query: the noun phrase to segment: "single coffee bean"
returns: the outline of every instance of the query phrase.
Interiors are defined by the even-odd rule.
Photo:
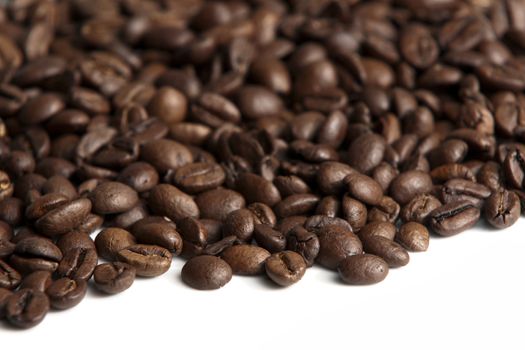
[[[35,271],[24,277],[19,287],[21,289],[31,289],[36,291],[45,292],[50,285],[53,281],[53,277],[52,272],[48,271]]]
[[[199,217],[199,208],[193,198],[171,185],[167,184],[159,184],[150,191],[148,200],[148,204],[153,213],[167,217],[174,221],[182,219],[186,217]]]
[[[0,260],[0,288],[11,289],[15,289],[21,282],[22,278],[20,274],[13,268],[4,261]]]
[[[396,235],[396,241],[408,250],[417,252],[424,251],[428,250],[429,240],[429,233],[426,227],[419,223],[415,222],[407,222],[400,227],[399,231]]]
[[[0,171],[0,201],[2,201],[7,198],[11,197],[14,191],[14,186],[10,179],[9,175],[3,171]]]
[[[366,224],[368,213],[366,205],[359,201],[353,198],[347,194],[345,194],[342,200],[341,208],[342,216],[345,220],[349,222],[353,230],[357,232]]]
[[[246,242],[250,242],[254,233],[255,219],[251,211],[245,208],[239,209],[232,212],[227,216],[225,220],[222,228],[222,232],[223,236],[235,235],[240,241]]]
[[[340,203],[338,199],[334,196],[326,196],[328,197],[323,197],[319,202],[315,210],[316,214],[321,215],[332,217],[334,217],[338,216],[340,207]]]
[[[525,156],[523,152],[518,149],[514,149],[508,153],[504,161],[503,166],[504,173],[506,178],[510,185],[517,189],[522,189],[525,177]]]
[[[90,279],[97,264],[98,259],[96,251],[94,249],[76,248],[70,250],[65,254],[56,271],[56,274],[61,277],[68,277],[75,280],[82,280],[86,281]]]
[[[104,215],[109,214],[121,213],[131,209],[138,203],[138,197],[136,191],[128,186],[118,182],[103,182],[96,187],[90,194],[90,198],[93,205],[93,210],[95,213]]]
[[[98,265],[96,267],[93,274],[96,288],[106,294],[115,294],[120,293],[131,287],[135,279],[136,271],[134,267],[128,264],[120,262],[113,262],[111,263],[106,263]]]
[[[432,230],[438,234],[444,236],[450,236],[464,231],[469,228],[473,227],[479,219],[480,215],[480,210],[467,201],[459,201],[444,205],[432,211],[429,215],[429,225]]]
[[[136,162],[129,165],[121,171],[117,179],[118,181],[123,183],[127,185],[139,193],[147,191],[151,189],[158,184],[159,180],[159,176],[157,172],[154,167],[147,163],[143,162]]]
[[[484,185],[467,180],[461,179],[453,179],[446,182],[441,189],[441,195],[443,203],[446,204],[462,200],[467,200],[475,206],[479,208],[483,207],[484,200],[491,195],[491,190]]]
[[[321,265],[330,269],[336,269],[341,261],[345,259],[347,256],[361,254],[363,251],[361,242],[357,236],[350,231],[344,229],[339,226],[325,226],[318,233],[319,244],[320,248],[316,260]]]
[[[394,222],[396,221],[399,215],[400,211],[400,205],[389,196],[383,196],[380,202],[375,206],[371,208],[368,212],[368,221],[371,222],[375,221]]]
[[[370,205],[374,205],[378,204],[383,196],[383,191],[380,184],[370,177],[358,173],[354,173],[347,176],[344,180],[348,187],[349,194],[356,199],[366,204]]]
[[[119,251],[120,251],[136,244],[136,239],[131,233],[126,230],[119,228],[105,228],[96,236],[95,240],[95,244],[98,255],[103,258],[109,260],[115,260]]]
[[[276,230],[269,226],[264,224],[256,224],[254,227],[254,238],[258,245],[267,250],[271,253],[279,252],[285,250],[286,246],[286,238],[284,234],[277,230]]]
[[[13,326],[26,329],[36,326],[44,319],[48,312],[50,307],[50,303],[48,297],[42,292],[29,289],[21,289],[8,297],[5,307],[5,312],[6,318]]]
[[[275,214],[279,217],[285,217],[298,215],[307,214],[313,211],[318,203],[320,199],[317,195],[311,194],[296,194],[285,198],[278,203],[274,208]]]
[[[364,174],[369,173],[373,169],[380,164],[384,157],[386,142],[382,137],[376,134],[363,134],[352,142],[349,151],[349,165],[353,167],[360,172]]]
[[[290,230],[287,236],[287,249],[298,253],[302,256],[309,267],[313,265],[315,259],[319,253],[320,247],[319,239],[315,233],[308,231],[301,226],[296,226]],[[281,228],[282,232],[286,232],[286,231]]]
[[[173,183],[187,193],[192,194],[202,192],[216,188],[222,185],[225,180],[225,174],[223,169],[218,164],[206,163],[193,163],[182,166],[174,171]]]
[[[15,251],[10,260],[11,265],[18,271],[23,274],[27,274],[34,271],[41,270],[50,271],[52,272],[56,270],[63,256],[59,248],[48,239],[37,237],[29,237],[21,240],[16,244]]]
[[[141,153],[141,159],[146,162],[152,165],[158,172],[162,174],[171,169],[176,169],[187,164],[192,163],[193,157],[191,153],[187,147],[175,141],[164,139],[160,139],[149,142],[142,146]]]
[[[346,164],[337,162],[328,161],[322,163],[317,174],[317,182],[320,189],[323,193],[328,194],[337,194],[341,193],[344,189],[344,179],[349,175],[356,172],[353,168]]]
[[[274,282],[282,287],[286,287],[298,282],[305,274],[307,266],[302,256],[295,252],[291,251],[284,251],[275,253],[268,257],[265,263],[265,268],[267,276]]]
[[[376,255],[380,257],[386,261],[389,267],[399,267],[407,265],[409,261],[409,255],[406,250],[397,243],[387,238],[380,236],[376,235],[363,240],[363,245],[364,251],[371,254]]]
[[[204,255],[208,255],[217,256],[221,255],[223,251],[232,246],[236,244],[240,243],[237,238],[236,236],[230,235],[232,236],[227,236],[217,241],[212,243],[208,242],[208,243],[204,249],[202,249],[202,254]]]
[[[126,263],[134,267],[138,276],[149,277],[153,277],[158,276],[167,272],[171,265],[172,255],[168,250],[158,246],[152,245],[135,244],[121,250],[116,254],[119,261]]]
[[[71,308],[79,304],[85,296],[87,291],[87,283],[83,280],[76,280],[65,277],[55,281],[47,288],[46,293],[49,298],[50,304],[52,308],[62,310]]]
[[[166,249],[167,249],[175,255],[180,255],[183,248],[183,240],[173,223],[165,220],[160,220],[157,222],[149,222],[147,218],[135,222],[131,227],[130,231],[136,239],[138,243],[157,245]]]
[[[366,254],[360,254],[358,255],[349,256],[340,263],[338,268],[339,274],[344,283],[355,285],[366,285],[378,283],[385,279],[389,271],[389,267],[386,261],[376,255]]]
[[[233,274],[244,275],[256,275],[264,273],[264,264],[266,260],[271,254],[264,248],[246,244],[242,244],[240,245],[235,245],[228,248],[221,254],[221,258],[231,267]]]
[[[442,204],[439,199],[430,194],[422,194],[416,196],[408,203],[401,208],[400,216],[403,221],[406,222],[414,221],[420,223],[424,223],[431,212],[441,206]]]
[[[95,249],[95,245],[93,239],[87,234],[83,232],[79,231],[72,231],[62,236],[57,240],[56,244],[63,254],[65,254],[69,251],[78,248],[91,249]]]
[[[380,236],[388,239],[393,240],[396,234],[397,230],[395,225],[389,222],[381,222],[377,221],[375,222],[370,222],[363,227],[358,233],[358,235],[361,240],[365,240],[371,237],[376,236]]]
[[[390,187],[390,194],[393,199],[400,204],[403,205],[409,202],[417,195],[431,193],[433,185],[431,177],[426,173],[416,170],[410,170],[402,173],[393,180]]]
[[[245,173],[240,175],[236,182],[236,188],[244,197],[248,203],[259,202],[269,206],[273,206],[281,200],[280,194],[277,188],[269,181],[258,175],[249,173]]]
[[[7,303],[8,298],[13,294],[10,290],[4,288],[0,288],[0,320],[3,320],[5,316],[5,307]]]
[[[501,190],[493,193],[485,202],[483,214],[485,218],[490,225],[496,228],[501,229],[511,226],[517,221],[521,213],[521,206],[519,198],[513,191]]]
[[[195,199],[195,201],[200,211],[201,217],[203,218],[219,220],[225,220],[229,213],[244,207],[246,203],[242,195],[235,191],[222,188],[217,188],[199,194]]]
[[[253,203],[248,205],[247,209],[251,211],[253,215],[256,224],[264,224],[273,227],[276,225],[277,219],[274,212],[270,207],[265,204],[261,203]]]
[[[221,288],[231,280],[233,271],[226,261],[218,257],[206,255],[194,257],[187,262],[182,269],[181,274],[182,280],[189,286],[195,289],[204,290],[213,290]]]

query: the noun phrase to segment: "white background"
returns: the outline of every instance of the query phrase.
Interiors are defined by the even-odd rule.
[[[262,277],[235,277],[220,291],[203,292],[190,289],[180,281],[181,259],[176,258],[169,272],[155,279],[138,279],[128,291],[116,296],[106,297],[91,291],[80,305],[67,311],[49,313],[41,325],[28,331],[9,330],[0,326],[0,348],[41,349],[103,349],[152,349],[161,346],[166,349],[283,349],[286,345],[292,349],[472,349],[525,349],[525,253],[525,220],[521,220],[509,230],[497,231],[480,227],[450,238],[433,238],[428,252],[411,254],[411,261],[406,267],[391,270],[386,280],[378,285],[362,287],[344,285],[339,282],[336,273],[319,268],[311,268],[299,283],[287,289],[276,288]]]

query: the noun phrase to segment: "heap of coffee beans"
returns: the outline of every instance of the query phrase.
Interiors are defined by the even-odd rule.
[[[0,6],[0,316],[16,327],[28,328],[42,321],[49,309],[68,309],[80,303],[90,285],[107,294],[121,293],[132,285],[136,277],[155,277],[167,272],[175,255],[188,260],[180,274],[189,287],[205,290],[221,288],[235,275],[263,275],[282,287],[295,284],[314,263],[338,272],[344,284],[360,285],[381,282],[390,269],[407,265],[410,253],[428,249],[430,233],[448,237],[466,230],[482,219],[498,230],[515,224],[523,208],[525,176],[525,0],[156,0],[11,0]]]

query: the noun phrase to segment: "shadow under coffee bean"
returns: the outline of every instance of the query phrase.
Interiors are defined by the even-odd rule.
[[[523,25],[516,20],[525,10],[525,2],[431,1],[294,1],[172,1],[145,7],[138,1],[74,2],[31,2],[31,6],[0,0],[0,104],[0,317],[14,327],[27,328],[40,324],[50,309],[61,310],[75,307],[90,290],[110,296],[130,289],[136,278],[152,278],[169,272],[173,259],[187,259],[179,279],[190,288],[216,291],[238,275],[258,276],[263,287],[283,288],[298,283],[313,265],[325,267],[343,284],[368,285],[383,281],[390,271],[409,264],[411,252],[427,251],[432,234],[447,236],[459,234],[482,220],[496,230],[512,226],[525,210],[525,77]]]

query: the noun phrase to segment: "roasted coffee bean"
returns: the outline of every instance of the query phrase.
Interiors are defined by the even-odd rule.
[[[393,180],[390,187],[390,194],[393,199],[400,204],[403,205],[409,202],[417,195],[431,193],[433,184],[431,177],[426,173],[416,170],[408,171],[402,173]]]
[[[21,289],[31,289],[36,291],[45,292],[50,285],[53,281],[52,272],[48,271],[35,271],[24,277],[19,287]]]
[[[409,261],[409,256],[406,250],[398,244],[390,239],[378,235],[374,235],[363,240],[363,248],[366,253],[369,253],[380,257],[386,261],[389,267],[399,267],[407,265]]]
[[[182,166],[190,163],[193,161],[193,157],[189,149],[185,146],[175,141],[164,139],[159,139],[148,142],[142,146],[141,152],[140,152],[142,160],[151,164],[158,172],[162,174],[171,169],[175,170]]]
[[[136,273],[135,268],[128,264],[120,262],[114,262],[112,263],[106,263],[98,265],[96,267],[93,274],[96,288],[106,294],[115,294],[120,293],[131,287],[135,279]]]
[[[279,217],[285,217],[304,214],[310,213],[314,210],[320,199],[318,196],[311,194],[296,194],[285,198],[277,204],[274,208],[275,214]]]
[[[359,201],[346,194],[342,200],[341,206],[342,216],[345,220],[349,222],[354,231],[358,231],[366,224],[367,218],[368,213],[366,205]]]
[[[287,236],[287,249],[294,251],[300,254],[304,259],[308,266],[312,266],[316,257],[319,253],[320,247],[319,239],[315,233],[308,231],[304,228],[300,226],[296,226],[290,230]],[[287,232],[284,229],[283,232]]]
[[[176,225],[174,223],[161,219],[155,222],[150,221],[148,217],[138,221],[131,226],[130,231],[136,239],[138,243],[157,245],[166,249],[167,249],[175,255],[180,255],[183,248],[183,239],[176,229]]]
[[[491,195],[491,190],[481,184],[461,179],[453,179],[446,182],[441,189],[441,195],[443,203],[446,204],[462,200],[467,200],[475,206],[479,208],[483,207],[484,200]]]
[[[79,304],[85,296],[87,292],[87,283],[83,280],[77,280],[65,277],[55,281],[46,289],[46,293],[49,298],[50,304],[52,308],[62,310],[71,308]]]
[[[136,240],[134,236],[129,232],[123,229],[119,228],[105,228],[96,236],[95,241],[96,249],[99,255],[103,258],[108,260],[112,260],[116,259],[118,252],[136,244]]]
[[[280,193],[273,183],[256,174],[247,173],[239,175],[235,187],[241,193],[248,203],[258,202],[272,206],[278,203],[281,199]]]
[[[59,263],[62,259],[63,255],[58,247],[49,240],[45,238],[35,237],[28,237],[19,241],[16,245],[14,253],[10,258],[11,265],[18,271],[23,274],[27,274],[34,271],[41,270],[54,272],[58,267]]]
[[[237,237],[240,241],[246,242],[250,242],[254,233],[255,219],[251,211],[245,208],[239,209],[232,212],[227,216],[225,220],[222,228],[222,232],[223,236],[228,236],[233,235]]]
[[[230,212],[245,207],[245,200],[238,192],[222,188],[218,188],[216,189],[207,191],[198,195],[195,200],[200,211],[202,218],[205,218],[219,220],[224,220]]]
[[[152,115],[158,117],[167,124],[177,123],[182,121],[185,119],[188,107],[188,103],[186,98],[183,93],[173,88],[165,86],[159,89],[151,99],[148,105],[148,112]]]
[[[371,208],[368,212],[368,221],[371,222],[376,221],[395,222],[399,215],[400,209],[400,205],[389,196],[383,196],[380,202],[375,206]]]
[[[258,245],[272,253],[280,252],[286,249],[286,238],[284,234],[279,231],[274,229],[271,227],[264,224],[256,224],[254,227],[254,238]]]
[[[197,121],[212,127],[219,127],[225,122],[236,124],[240,122],[241,118],[241,114],[235,105],[230,101],[221,95],[213,93],[204,93],[199,98],[191,107],[191,113],[193,118]]]
[[[167,184],[159,184],[150,191],[148,201],[149,206],[153,213],[165,216],[172,220],[176,221],[189,216],[192,217],[199,217],[199,208],[193,198],[171,185]]]
[[[0,320],[3,320],[5,316],[5,307],[7,303],[8,298],[12,295],[12,292],[9,290],[4,288],[0,288]]]
[[[357,255],[349,256],[340,263],[338,268],[339,274],[344,283],[355,285],[365,285],[374,284],[383,281],[386,277],[389,270],[389,266],[386,261],[376,255],[366,254],[361,254]]]
[[[306,230],[311,231],[318,233],[323,229],[328,226],[337,226],[342,229],[348,231],[353,232],[353,229],[349,223],[345,220],[340,218],[336,218],[323,215],[315,215],[309,217],[303,224],[303,226]]]
[[[184,266],[181,272],[182,281],[193,288],[201,290],[212,290],[221,288],[231,280],[233,271],[229,264],[224,260],[217,257],[206,255],[191,258]]]
[[[478,172],[476,177],[478,182],[486,186],[492,191],[496,191],[504,187],[504,179],[502,167],[497,162],[490,161],[483,164]]]
[[[340,203],[336,197],[334,196],[326,196],[328,197],[323,197],[319,202],[316,208],[316,214],[321,215],[332,217],[334,217],[338,216],[340,209]]]
[[[377,221],[375,222],[371,222],[362,227],[358,233],[359,239],[364,240],[374,236],[380,236],[388,239],[393,240],[396,234],[396,227],[394,224],[387,222],[381,222]]]
[[[247,209],[251,211],[254,216],[255,224],[262,224],[267,225],[271,227],[275,227],[277,220],[275,214],[271,208],[265,204],[261,203],[253,203],[248,205]]]
[[[408,250],[417,252],[424,251],[428,250],[429,240],[429,233],[426,227],[419,223],[415,222],[407,222],[401,226],[396,236],[396,241]]]
[[[352,142],[349,151],[349,164],[362,173],[368,173],[378,165],[380,164],[384,157],[386,143],[381,136],[374,134],[364,134]]]
[[[5,306],[5,316],[11,325],[21,328],[30,328],[36,326],[45,318],[50,307],[50,302],[47,296],[42,292],[29,289],[21,289],[7,298]]]
[[[350,231],[344,229],[339,226],[326,226],[319,230],[318,235],[320,249],[316,259],[319,264],[330,269],[336,269],[341,261],[345,259],[347,256],[361,254],[363,250],[361,242],[357,236]]]
[[[117,179],[118,181],[123,183],[127,185],[139,193],[147,191],[151,189],[158,184],[159,180],[159,176],[157,172],[154,167],[147,163],[143,162],[136,162],[129,165],[121,171]]]
[[[88,234],[81,231],[75,230],[63,235],[57,240],[56,244],[63,254],[67,253],[69,251],[77,248],[90,249],[95,249],[95,245],[93,240]]]
[[[134,267],[138,276],[151,277],[159,276],[167,271],[171,265],[172,255],[168,250],[158,246],[152,245],[135,244],[121,250],[116,254],[119,261],[126,263]]]
[[[183,166],[174,171],[173,183],[187,193],[193,194],[194,193],[198,193],[213,189],[222,185],[225,180],[225,174],[223,169],[218,164],[206,163],[191,163]]]
[[[90,198],[93,205],[93,212],[100,214],[112,214],[124,212],[134,207],[138,201],[137,192],[128,186],[118,182],[103,182],[96,187],[90,194]]]
[[[414,221],[420,223],[424,223],[431,212],[441,206],[442,204],[439,199],[430,194],[422,194],[416,196],[408,203],[402,207],[400,214],[401,219],[406,222]]]
[[[182,252],[183,256],[191,257],[195,255],[200,255],[206,246],[208,242],[208,231],[205,225],[199,220],[190,217],[186,217],[178,222],[178,229],[182,237],[183,241],[183,250]],[[222,226],[221,229],[222,232]]]
[[[509,152],[506,157],[503,164],[503,169],[507,180],[514,188],[519,189],[523,188],[523,184],[525,177],[525,156],[522,151],[518,149],[514,149]]]
[[[348,189],[350,195],[356,199],[366,204],[370,205],[374,205],[378,204],[381,200],[383,196],[383,191],[380,184],[370,177],[358,173],[354,173],[347,176],[344,181],[347,185]]]
[[[231,267],[233,274],[244,275],[256,275],[264,272],[264,264],[266,260],[271,254],[266,249],[252,245],[242,244],[240,245],[235,245],[228,248],[221,254],[222,259]]]
[[[11,289],[15,289],[21,282],[22,278],[20,274],[16,270],[10,266],[4,261],[0,260],[0,288]]]
[[[480,215],[480,210],[473,205],[468,201],[462,200],[464,201],[453,202],[437,208],[429,214],[429,225],[432,230],[438,234],[444,236],[448,236],[460,233],[475,225],[479,219]]]
[[[302,194],[311,192],[309,186],[300,178],[291,174],[290,176],[277,176],[274,180],[274,184],[277,188],[282,197],[286,197],[295,194]],[[319,171],[323,170],[323,165],[331,162],[324,162]]]
[[[282,287],[286,287],[298,282],[305,274],[307,266],[302,256],[295,252],[291,251],[281,251],[273,254],[265,260],[265,268],[267,276],[274,282]]]
[[[3,171],[0,171],[0,201],[2,201],[7,198],[11,197],[14,191],[14,186],[10,179],[9,175]]]
[[[91,201],[84,198],[80,198],[60,205],[41,216],[35,223],[36,228],[44,235],[51,237],[62,235],[72,230],[81,224],[89,214],[91,210]]]
[[[493,193],[491,196],[486,199],[483,211],[484,216],[490,225],[496,228],[501,229],[508,227],[514,224],[520,216],[521,212],[521,206],[519,198],[513,191],[501,190]]]
[[[75,280],[82,280],[86,281],[90,279],[97,264],[98,258],[96,251],[94,249],[76,248],[70,250],[66,253],[64,255],[56,271],[56,274],[61,277],[68,277]]]

